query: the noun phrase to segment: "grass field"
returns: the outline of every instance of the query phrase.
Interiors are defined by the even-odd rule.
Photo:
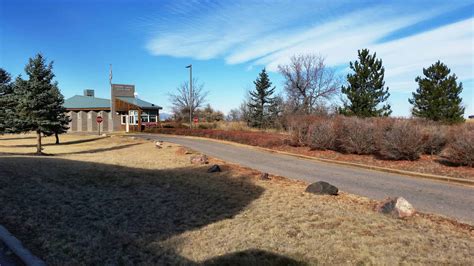
[[[474,264],[474,228],[438,216],[421,214],[406,220],[398,220],[373,212],[374,201],[342,192],[338,197],[304,194],[306,184],[275,176],[269,181],[260,180],[257,172],[211,159],[211,163],[220,163],[223,167],[223,173],[206,173],[207,166],[194,166],[189,163],[190,155],[177,145],[165,143],[163,149],[157,149],[152,142],[119,137],[101,138],[90,136],[62,135],[63,145],[53,145],[54,138],[46,138],[45,152],[51,156],[38,157],[29,155],[35,151],[35,138],[29,135],[0,136],[0,223],[6,227],[37,255],[51,265],[104,264],[202,264],[209,265],[322,264]]]

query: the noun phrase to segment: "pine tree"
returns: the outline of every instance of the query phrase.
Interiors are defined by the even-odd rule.
[[[354,63],[350,62],[350,67],[355,73],[347,75],[348,86],[342,86],[341,91],[346,95],[348,102],[344,103],[344,107],[339,109],[340,113],[347,115],[355,115],[361,117],[387,116],[392,113],[390,104],[380,105],[387,100],[390,95],[384,81],[384,69],[381,59],[376,59],[376,52],[371,56],[368,49],[358,50],[358,55],[359,61],[356,60]]]
[[[56,141],[55,143],[59,145],[59,134],[66,133],[69,128],[69,122],[72,120],[67,116],[65,107],[64,106],[64,97],[60,92],[58,88],[56,83],[51,89],[51,94],[54,100],[50,110],[51,120],[53,121],[57,120],[58,124],[54,125],[50,128],[50,133],[54,133]]]
[[[13,85],[11,81],[11,77],[9,73],[4,70],[5,69],[0,68],[0,134],[8,133],[12,133],[12,124],[14,119],[15,111],[15,104],[13,92]]]
[[[51,135],[57,132],[58,134],[63,132],[65,121],[63,116],[57,113],[61,110],[62,102],[63,98],[59,91],[57,82],[53,81],[54,75],[52,70],[53,66],[53,62],[47,64],[45,59],[40,53],[34,58],[30,58],[28,63],[24,69],[29,78],[28,80],[24,80],[19,76],[15,83],[14,93],[17,100],[16,111],[18,116],[15,125],[15,130],[21,132],[27,132],[32,131],[36,132],[37,138],[37,154],[42,154],[42,148],[41,139],[42,135]]]
[[[254,82],[255,86],[255,90],[249,92],[250,97],[248,105],[250,112],[250,126],[255,127],[262,128],[267,126],[266,120],[271,116],[270,111],[273,110],[272,106],[274,103],[274,98],[270,96],[272,96],[275,90],[275,87],[271,88],[272,84],[264,67],[260,73],[258,77]]]
[[[463,89],[462,83],[457,84],[457,78],[455,74],[449,75],[451,71],[446,65],[439,61],[425,69],[423,69],[424,78],[419,76],[414,80],[418,83],[418,87],[413,94],[413,98],[409,99],[409,103],[413,105],[412,114],[417,117],[427,118],[427,119],[449,123],[455,123],[464,121],[463,116],[465,109],[461,104],[462,102],[460,95]]]

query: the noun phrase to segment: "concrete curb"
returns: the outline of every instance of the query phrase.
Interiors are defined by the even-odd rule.
[[[15,237],[4,227],[0,225],[0,240],[19,258],[28,266],[44,266],[46,265],[44,261],[34,255],[22,245],[22,243]]]
[[[381,167],[348,162],[340,161],[329,159],[320,158],[297,154],[281,151],[255,146],[248,145],[234,142],[230,141],[202,137],[167,134],[140,133],[145,135],[157,136],[161,135],[166,136],[182,137],[190,139],[195,139],[208,140],[231,145],[243,147],[275,153],[285,155],[296,157],[304,159],[327,163],[347,166],[377,171],[398,174],[404,175],[412,177],[421,178],[438,181],[461,185],[470,187],[474,187],[474,180],[436,175],[432,174],[420,173],[402,170]]]

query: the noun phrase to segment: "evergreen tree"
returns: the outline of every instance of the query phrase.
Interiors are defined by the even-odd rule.
[[[57,87],[57,83],[54,84],[56,85],[51,88],[51,95],[53,98],[53,103],[50,110],[51,120],[59,123],[54,125],[50,129],[50,133],[54,133],[56,141],[55,143],[59,145],[59,134],[66,133],[69,128],[69,122],[72,120],[67,116],[65,107],[64,106],[64,98]]]
[[[463,89],[462,87],[462,83],[457,84],[457,78],[455,74],[449,75],[451,71],[446,65],[439,61],[425,69],[423,69],[424,78],[419,76],[414,80],[418,83],[418,87],[413,94],[413,98],[408,100],[413,106],[412,112],[413,116],[425,118],[436,121],[440,121],[450,123],[462,122],[464,120],[463,116],[465,108],[461,106],[462,100],[460,96]]]
[[[386,101],[390,95],[384,81],[384,69],[381,59],[376,59],[376,52],[371,56],[368,49],[358,50],[358,55],[359,61],[356,60],[354,63],[350,62],[350,68],[355,72],[347,75],[348,86],[342,86],[341,91],[346,95],[348,102],[344,103],[344,107],[339,109],[340,113],[347,115],[355,115],[361,117],[388,116],[392,112],[389,104],[386,104],[380,107],[380,104]]]
[[[15,128],[16,131],[25,132],[34,131],[37,135],[37,154],[42,154],[42,148],[41,139],[42,135],[51,135],[57,132],[58,134],[64,132],[65,121],[63,117],[57,113],[61,110],[63,98],[59,91],[56,81],[53,81],[54,75],[53,70],[53,63],[46,64],[45,58],[40,53],[34,58],[30,58],[28,63],[24,69],[29,78],[28,80],[24,80],[20,77],[18,77],[15,84],[14,93],[17,100],[16,110],[18,119],[16,119]]]
[[[12,128],[12,124],[14,120],[15,110],[15,104],[13,90],[13,85],[11,81],[11,77],[9,73],[4,70],[5,69],[0,68],[0,134],[9,133],[13,133]]]
[[[248,105],[250,112],[250,126],[255,127],[262,128],[267,125],[266,120],[272,115],[270,112],[274,103],[274,98],[270,96],[272,96],[275,90],[275,87],[271,88],[272,84],[269,79],[267,72],[266,72],[265,67],[260,73],[258,78],[254,82],[255,86],[255,90],[249,92],[250,97]]]

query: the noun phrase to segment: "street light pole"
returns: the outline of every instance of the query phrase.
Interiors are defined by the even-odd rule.
[[[192,112],[193,102],[192,85],[192,64],[189,65],[185,67],[190,69],[190,74],[189,91],[189,109],[190,107],[189,113],[190,117],[189,120],[190,124],[189,126],[191,130],[192,126]]]

